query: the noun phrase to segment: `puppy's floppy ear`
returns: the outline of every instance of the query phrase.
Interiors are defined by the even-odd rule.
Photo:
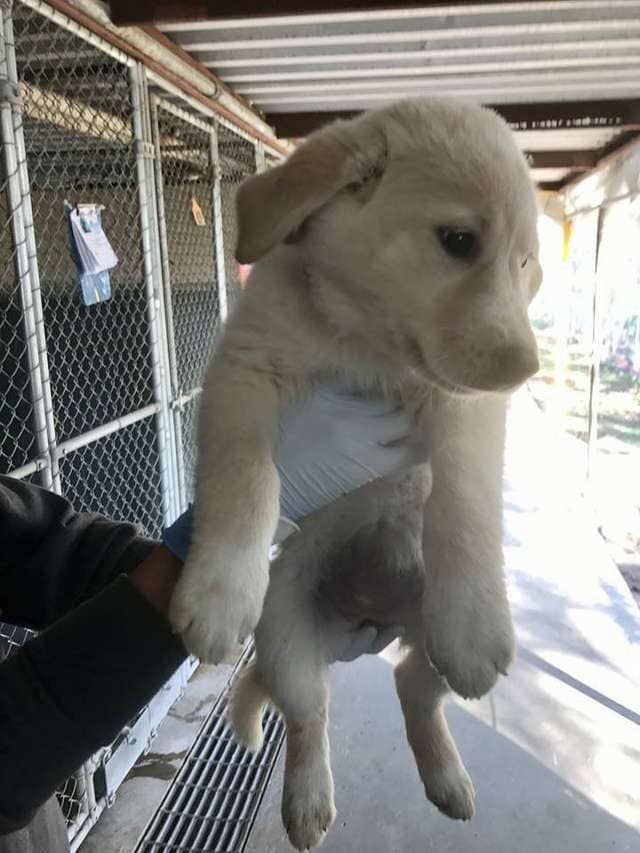
[[[359,122],[349,123],[334,126],[313,136],[292,154],[285,163],[266,172],[250,178],[239,187],[236,199],[238,225],[237,260],[241,263],[253,263],[297,229],[311,213],[323,206],[335,193],[358,178],[363,170],[364,151],[358,151],[358,133],[340,133],[343,127],[353,131]]]

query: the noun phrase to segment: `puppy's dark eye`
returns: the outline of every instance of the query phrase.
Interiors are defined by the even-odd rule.
[[[524,269],[532,258],[531,252],[522,259],[521,264],[521,268]]]
[[[474,232],[467,229],[442,227],[435,230],[439,241],[444,250],[452,257],[461,260],[472,260],[479,254],[480,248],[478,237]]]

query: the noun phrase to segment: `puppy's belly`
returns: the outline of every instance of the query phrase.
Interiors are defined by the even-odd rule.
[[[421,621],[421,604],[424,586],[424,571],[420,552],[416,547],[415,531],[380,522],[372,528],[367,528],[357,533],[351,540],[332,552],[318,587],[318,594],[345,618],[354,623],[369,621],[384,625],[416,626]]]

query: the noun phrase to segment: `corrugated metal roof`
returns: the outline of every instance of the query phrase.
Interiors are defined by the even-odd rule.
[[[629,97],[640,93],[640,3],[635,0],[579,0],[560,2],[543,2],[439,6],[420,9],[400,9],[222,20],[168,24],[161,29],[197,59],[217,73],[266,113],[327,109],[362,109],[389,99],[420,92],[467,96],[488,103],[536,102],[599,97]]]
[[[356,111],[406,96],[422,94],[452,95],[494,105],[535,104],[636,99],[640,94],[640,0],[535,0],[531,2],[452,4],[414,8],[250,17],[161,24],[163,32],[262,111],[278,127],[279,117],[312,113],[327,114]],[[521,132],[521,145],[528,152],[593,150],[603,152],[626,127],[571,127],[559,125]],[[573,171],[570,164],[563,170],[559,164],[541,164],[539,178],[557,184]]]

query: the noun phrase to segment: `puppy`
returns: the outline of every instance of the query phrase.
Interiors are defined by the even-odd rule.
[[[398,103],[328,127],[311,136],[283,165],[249,179],[238,193],[238,261],[257,264],[209,368],[201,407],[195,523],[191,551],[171,604],[171,619],[191,652],[216,663],[258,625],[269,580],[268,552],[278,517],[279,480],[273,459],[281,411],[320,382],[333,377],[400,400],[415,417],[415,441],[429,440],[433,488],[423,468],[360,489],[338,534],[338,516],[329,510],[310,519],[273,572],[270,600],[282,596],[295,620],[286,636],[269,620],[282,618],[282,604],[271,603],[257,630],[258,667],[244,687],[242,707],[261,707],[267,693],[284,710],[288,729],[286,802],[309,773],[314,796],[285,810],[293,842],[302,847],[318,843],[333,813],[326,735],[326,670],[332,631],[324,638],[322,601],[331,599],[357,620],[393,621],[386,607],[390,590],[398,588],[396,607],[407,630],[408,655],[396,676],[409,734],[429,797],[455,817],[469,817],[473,805],[470,784],[446,728],[439,702],[446,685],[464,697],[484,695],[513,660],[514,639],[503,574],[501,488],[507,394],[538,369],[537,347],[527,316],[528,304],[540,283],[535,198],[526,163],[505,123],[491,110],[443,99],[419,99]],[[252,713],[237,715],[238,726],[251,744],[258,741],[256,714]],[[422,766],[418,753],[436,765],[435,777]],[[313,676],[301,680],[298,656]],[[353,595],[344,590],[354,572]]]

